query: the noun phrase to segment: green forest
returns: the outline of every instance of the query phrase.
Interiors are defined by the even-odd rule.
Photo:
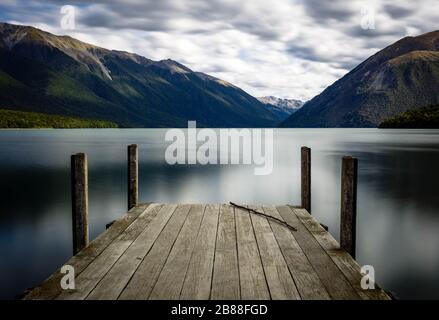
[[[0,109],[0,128],[70,128],[118,128],[117,124],[107,121],[64,116],[44,114],[42,113],[17,111],[4,109]]]
[[[436,106],[432,106],[414,109],[405,112],[395,117],[386,120],[380,124],[379,128],[421,128],[425,129],[432,128],[439,128],[439,105],[434,105]]]

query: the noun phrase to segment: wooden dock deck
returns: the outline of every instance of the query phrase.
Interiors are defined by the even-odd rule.
[[[64,275],[59,270],[27,294],[24,299],[228,299],[236,300],[259,299],[390,299],[383,289],[363,290],[360,285],[361,275],[359,265],[306,210],[286,205],[276,206],[255,206],[251,208],[284,221],[298,230],[294,231],[276,221],[227,204],[170,204],[151,203],[136,206],[115,222],[102,234],[65,263],[74,267],[76,288],[72,290],[61,290],[60,281]]]

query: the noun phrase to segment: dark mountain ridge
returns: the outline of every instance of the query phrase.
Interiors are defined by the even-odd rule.
[[[0,23],[0,104],[10,109],[109,120],[126,127],[187,127],[187,120],[196,120],[199,127],[274,127],[278,120],[276,115],[269,111],[258,100],[237,87],[217,78],[192,70],[175,61],[170,60],[154,61],[133,53],[110,50],[85,43],[67,36],[57,36],[32,27]]]
[[[377,127],[384,119],[389,118],[416,107],[435,104],[439,103],[439,30],[414,37],[406,37],[385,48],[369,58],[308,102],[299,110],[282,123],[282,127]]]

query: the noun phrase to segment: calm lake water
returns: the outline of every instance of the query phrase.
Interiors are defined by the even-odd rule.
[[[274,131],[274,170],[269,176],[254,176],[253,166],[221,165],[168,165],[163,158],[167,144],[164,139],[165,130],[159,129],[95,130],[0,130],[0,298],[13,298],[27,288],[38,284],[65,262],[71,255],[70,155],[79,152],[88,153],[89,169],[90,234],[92,240],[105,229],[105,224],[126,213],[126,146],[132,143],[139,143],[140,169],[140,201],[221,203],[231,201],[254,204],[300,204],[300,146],[306,145],[312,148],[312,211],[319,221],[329,226],[330,231],[338,240],[339,224],[341,156],[352,155],[359,158],[359,175],[357,237],[357,261],[374,266],[378,283],[401,298],[439,298],[439,130],[318,129],[279,129]]]

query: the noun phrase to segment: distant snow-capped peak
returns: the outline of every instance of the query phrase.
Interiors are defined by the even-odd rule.
[[[273,105],[280,108],[284,109],[286,112],[289,108],[293,112],[302,107],[304,103],[303,101],[295,99],[277,98],[279,97],[270,96],[266,96],[264,97],[259,97],[258,100],[263,103]]]
[[[280,98],[272,96],[266,96],[264,97],[259,97],[258,100],[266,106],[266,108],[276,115],[281,121],[287,118],[298,110],[303,106],[304,102],[294,99]]]

